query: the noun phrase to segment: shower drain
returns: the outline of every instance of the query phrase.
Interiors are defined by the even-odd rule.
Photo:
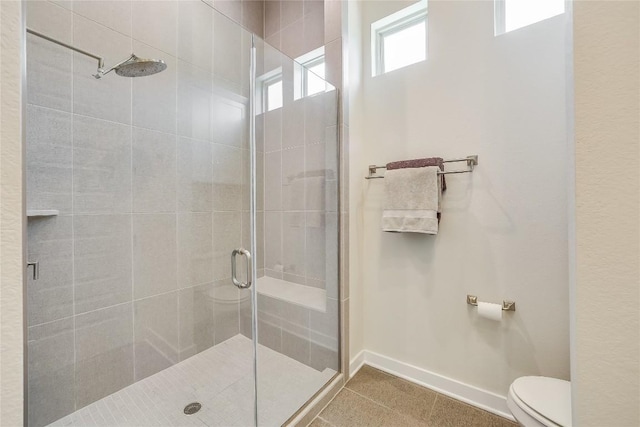
[[[185,406],[184,410],[184,414],[189,415],[195,414],[196,413],[201,409],[202,405],[198,402],[192,402]]]

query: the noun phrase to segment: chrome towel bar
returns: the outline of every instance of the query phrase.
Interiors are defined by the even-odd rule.
[[[474,166],[478,165],[478,155],[472,155],[464,158],[452,159],[444,160],[444,163],[467,162],[467,169],[463,170],[447,171],[437,172],[441,175],[451,174],[466,173],[473,172]],[[369,172],[365,179],[380,179],[385,177],[382,175],[376,175],[378,169],[386,169],[386,166],[369,165],[368,170]]]

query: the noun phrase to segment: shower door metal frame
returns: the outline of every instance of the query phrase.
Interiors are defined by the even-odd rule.
[[[251,279],[254,286],[249,288],[251,293],[252,327],[252,340],[254,356],[253,359],[254,383],[254,425],[258,427],[258,368],[257,361],[258,331],[257,326],[258,322],[257,297],[257,257],[256,220],[257,216],[256,173],[257,166],[256,159],[255,114],[255,107],[256,97],[255,90],[256,68],[256,57],[255,36],[252,32],[251,36],[249,86],[249,146],[250,168],[250,209],[249,213],[250,233],[250,251],[255,255],[249,258]]]

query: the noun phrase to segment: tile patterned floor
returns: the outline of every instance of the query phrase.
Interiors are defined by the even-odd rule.
[[[86,427],[141,426],[199,426],[254,426],[253,411],[253,356],[252,341],[241,335],[236,336],[171,367],[142,380],[79,410],[49,425],[49,427],[78,426]],[[258,352],[259,426],[280,426],[336,373],[332,370],[318,371],[268,348],[259,345]],[[190,417],[183,414],[184,405],[196,401],[202,403],[202,409]]]
[[[516,427],[516,423],[445,396],[365,365],[346,385],[331,402],[310,425],[310,427],[356,427],[360,426],[375,427],[409,427],[414,426],[443,427]]]

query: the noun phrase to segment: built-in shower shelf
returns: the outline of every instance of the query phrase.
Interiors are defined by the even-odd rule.
[[[271,277],[264,276],[257,279],[256,291],[260,294],[298,305],[317,311],[326,312],[326,290],[318,288],[302,285]]]
[[[60,215],[58,210],[27,210],[27,217],[31,218],[40,217],[47,217],[56,216]]]

